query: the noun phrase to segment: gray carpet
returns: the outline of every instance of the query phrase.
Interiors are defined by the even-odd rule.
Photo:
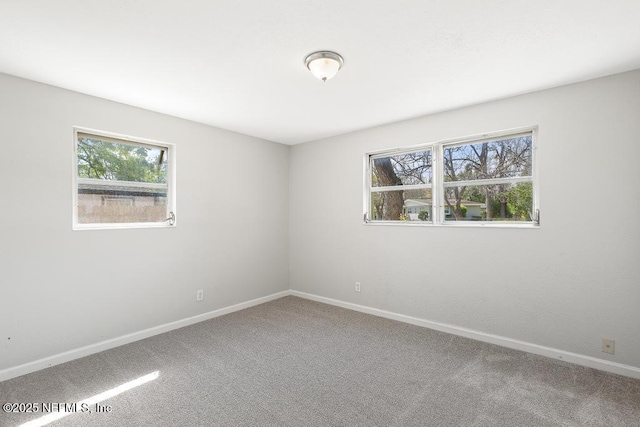
[[[112,406],[111,413],[74,413],[51,424],[60,426],[215,425],[244,426],[612,426],[640,426],[640,381],[398,322],[293,297],[287,297],[0,383],[0,402],[77,402],[158,370],[158,378],[102,402]],[[0,426],[13,426],[37,418],[43,414],[0,414]]]

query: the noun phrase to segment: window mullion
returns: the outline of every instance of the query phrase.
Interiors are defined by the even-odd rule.
[[[525,182],[532,182],[532,176],[519,176],[517,177],[495,178],[487,179],[467,180],[455,181],[451,181],[443,182],[443,187],[454,187],[473,186],[490,185],[509,184]]]
[[[442,197],[443,191],[442,186],[443,180],[443,169],[442,165],[443,153],[443,148],[442,144],[438,144],[433,147],[433,171],[432,184],[433,182],[432,212],[434,212],[433,223],[442,223],[443,212],[442,211]]]
[[[431,182],[426,184],[401,185],[395,186],[375,187],[371,187],[370,192],[380,192],[399,191],[403,190],[404,191],[424,189],[428,189],[432,188]]]

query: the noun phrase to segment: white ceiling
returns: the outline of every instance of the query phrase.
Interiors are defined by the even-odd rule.
[[[1,72],[287,144],[294,144],[471,104],[640,68],[640,0],[181,0],[0,0],[0,68]],[[344,67],[333,80],[322,84],[304,67],[303,59],[309,52],[326,49],[339,52],[345,59]]]

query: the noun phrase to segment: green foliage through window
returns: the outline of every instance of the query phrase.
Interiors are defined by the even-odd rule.
[[[167,162],[165,149],[108,141],[81,135],[78,139],[78,177],[85,178],[155,183],[165,183]]]

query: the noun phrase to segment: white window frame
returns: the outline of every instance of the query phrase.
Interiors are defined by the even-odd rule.
[[[144,138],[110,132],[77,126],[73,126],[72,173],[72,224],[73,230],[129,229],[148,228],[172,228],[177,226],[176,201],[176,144],[164,142]],[[78,223],[78,184],[84,179],[78,177],[78,151],[78,133],[93,135],[106,138],[119,140],[123,143],[131,143],[140,146],[148,146],[152,148],[162,148],[166,150],[167,160],[167,195],[166,199],[167,219],[159,222],[106,223]],[[117,184],[106,181],[105,186]],[[148,186],[152,187],[158,185],[149,183]],[[171,215],[173,220],[168,220]]]
[[[422,227],[442,226],[447,227],[484,227],[507,228],[538,228],[540,224],[540,214],[538,156],[538,126],[533,126],[523,127],[469,136],[398,148],[365,153],[364,158],[364,186],[363,217],[365,225],[384,225]],[[507,137],[516,137],[525,134],[530,134],[532,139],[532,179],[519,177],[468,181],[444,182],[444,172],[442,162],[445,147],[492,141]],[[447,221],[445,211],[444,188],[468,184],[473,185],[514,183],[519,182],[532,182],[533,188],[533,204],[532,213],[534,217],[531,221]],[[425,184],[389,187],[372,187],[372,163],[374,159],[422,151],[431,150],[432,160],[432,179],[431,184]],[[432,214],[428,221],[396,221],[370,220],[371,198],[372,191],[385,191],[423,189],[430,188],[432,192]]]

